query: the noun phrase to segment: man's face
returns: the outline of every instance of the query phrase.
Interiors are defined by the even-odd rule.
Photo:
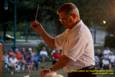
[[[59,21],[63,24],[65,28],[70,28],[73,23],[71,15],[67,15],[63,12],[60,12],[59,15]]]

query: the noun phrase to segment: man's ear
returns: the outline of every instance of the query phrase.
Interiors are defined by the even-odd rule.
[[[77,16],[75,13],[72,13],[71,15],[74,20]]]
[[[80,18],[76,13],[72,13],[71,16],[73,20],[80,20]]]

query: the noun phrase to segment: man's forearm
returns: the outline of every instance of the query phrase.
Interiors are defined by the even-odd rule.
[[[63,67],[67,65],[70,60],[69,58],[63,55],[63,57],[62,55],[58,62],[54,64],[51,68],[51,71],[56,71],[63,68]]]
[[[40,23],[36,21],[35,21],[33,22],[32,23],[32,28],[33,28],[36,33],[37,31],[37,35],[38,33],[44,40],[48,45],[49,47],[54,48],[55,48],[54,41],[54,37],[50,36],[44,29]]]
[[[45,31],[40,34],[40,35],[43,39],[45,42],[46,43],[47,43],[50,48],[55,48],[54,39],[55,38],[51,36]],[[39,34],[39,33],[38,32],[38,34]]]

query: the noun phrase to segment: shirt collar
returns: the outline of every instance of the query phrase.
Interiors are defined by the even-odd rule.
[[[76,24],[75,25],[72,29],[68,29],[71,31],[75,30],[80,28],[83,23],[83,21],[81,20]]]

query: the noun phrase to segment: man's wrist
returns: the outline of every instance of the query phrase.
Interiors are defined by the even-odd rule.
[[[41,35],[42,35],[45,33],[43,32],[38,33]]]

